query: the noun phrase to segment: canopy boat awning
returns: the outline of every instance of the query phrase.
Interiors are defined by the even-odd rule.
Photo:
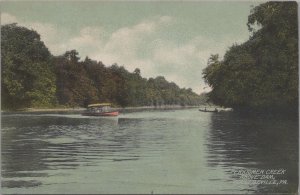
[[[82,114],[82,115],[87,116],[118,116],[119,112],[114,109],[111,108],[112,103],[99,103],[95,104],[89,104],[86,111],[83,113]]]
[[[90,104],[88,105],[89,109],[91,107],[98,107],[111,106],[111,103],[99,103],[95,104]]]

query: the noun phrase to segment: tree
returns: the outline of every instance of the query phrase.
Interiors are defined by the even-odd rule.
[[[52,56],[44,44],[40,39],[40,35],[36,32],[23,27],[20,27],[15,24],[2,26],[1,48],[2,56],[1,60],[2,64],[2,108],[7,109],[13,109],[31,107],[46,107],[54,105],[75,106],[86,106],[89,104],[99,102],[110,102],[118,106],[149,106],[176,105],[180,104],[185,105],[198,105],[201,101],[201,97],[190,90],[192,89],[181,89],[175,83],[169,82],[163,77],[159,76],[154,79],[141,78],[141,71],[138,67],[131,73],[122,66],[115,64],[106,67],[102,62],[98,62],[87,57],[82,61],[80,61],[79,53],[75,50],[66,51],[63,55],[57,56]]]
[[[73,63],[77,63],[78,62],[80,58],[78,57],[79,53],[75,50],[70,50],[72,51],[66,51],[64,55],[65,59]]]
[[[51,54],[41,40],[39,35],[36,31],[21,27],[16,24],[3,25],[1,29],[1,50],[2,76],[1,80],[2,84],[2,107],[5,109],[15,109],[25,107],[37,107],[53,105],[56,101],[55,94],[56,89],[55,84],[55,76],[53,73],[53,66],[51,62]]]
[[[297,2],[269,2],[260,5],[254,8],[249,16],[247,25],[252,35],[249,40],[240,45],[233,45],[226,53],[222,61],[218,60],[216,54],[209,59],[208,65],[203,71],[203,77],[213,90],[209,93],[209,98],[215,103],[224,106],[232,107],[236,109],[267,110],[282,110],[297,111],[298,105],[298,35],[297,12]]]
[[[83,62],[79,62],[78,52],[75,49],[70,51],[66,51],[64,55],[56,58],[55,63],[56,66],[55,71],[57,79],[57,98],[60,104],[64,105],[75,106],[85,106],[90,103],[99,99],[97,95],[97,90],[94,81],[90,79],[87,73]],[[91,63],[88,59],[85,63]]]
[[[137,67],[134,71],[135,74],[140,75],[141,73],[140,69],[138,68]]]

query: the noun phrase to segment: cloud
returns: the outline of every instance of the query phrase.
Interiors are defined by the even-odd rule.
[[[94,46],[98,44],[101,44],[100,35],[103,33],[101,28],[97,27],[92,27],[88,26],[90,27],[86,27],[81,30],[79,36],[75,37],[70,39],[70,44],[76,46],[80,47],[81,46]]]
[[[176,82],[179,86],[188,88],[191,87],[195,91],[199,93],[209,90],[204,83],[202,77],[202,71],[206,66],[207,60],[211,54],[218,53],[223,53],[227,48],[226,44],[222,45],[218,44],[216,40],[211,39],[207,37],[202,37],[200,36],[180,45],[176,45],[172,42],[169,42],[164,40],[160,40],[153,52],[153,60],[156,65],[154,69],[156,74],[161,74],[165,75],[168,80]]]
[[[57,28],[55,25],[47,23],[33,22],[25,22],[17,17],[5,12],[1,12],[1,24],[3,25],[7,24],[16,23],[20,26],[23,26],[36,31],[40,34],[41,39],[54,55],[56,55],[61,54],[61,52],[66,48],[62,45],[64,44],[58,44],[63,42],[59,39],[62,37],[63,32],[58,32]]]
[[[57,31],[57,29],[54,25],[45,23],[32,22],[34,23],[23,23],[23,25],[36,31],[40,34],[41,38],[41,39],[46,45],[50,45],[54,43],[52,42],[56,42],[59,34]],[[22,23],[21,24],[22,26]]]
[[[153,37],[157,36],[157,32],[166,25],[171,24],[172,18],[168,16],[163,16],[159,17],[155,17],[151,19],[142,21],[135,25],[118,29],[109,36],[108,40],[104,42],[101,48],[91,56],[92,58],[103,61],[105,64],[109,64],[118,63],[123,64],[131,71],[138,67],[142,69],[146,69],[153,65],[150,59],[146,58],[140,58],[139,53],[147,43],[145,40],[151,41]]]
[[[103,39],[102,35],[106,32],[100,27],[88,26],[80,30],[79,35],[76,36],[71,38],[67,41],[66,40],[64,51],[74,49],[78,50],[80,54],[82,57],[86,56],[90,56],[90,54],[94,51],[98,51],[102,49],[103,42],[102,37]]]
[[[3,25],[12,23],[16,23],[18,21],[16,17],[8,13],[4,13],[6,12],[2,13],[1,14],[1,24]]]
[[[140,67],[142,76],[147,77],[155,77],[160,75],[164,76],[167,80],[175,82],[181,87],[191,88],[198,93],[210,90],[206,86],[202,78],[202,70],[206,67],[208,57],[212,54],[219,53],[221,57],[232,43],[232,40],[237,40],[237,38],[229,37],[224,37],[220,40],[216,40],[210,37],[204,36],[197,36],[185,42],[177,42],[176,40],[163,38],[161,34],[168,31],[172,25],[176,25],[176,19],[169,16],[157,16],[142,20],[131,26],[125,26],[118,29],[111,33],[107,32],[105,28],[100,26],[85,26],[78,32],[72,35],[65,29],[49,23],[29,22],[24,22],[16,17],[8,13],[1,13],[1,23],[6,24],[16,22],[20,25],[36,30],[41,36],[41,41],[42,39],[53,55],[62,55],[66,50],[76,49],[82,58],[88,56],[95,60],[102,61],[104,64],[109,65],[116,63],[123,65],[130,71]],[[245,40],[238,40],[239,43]]]

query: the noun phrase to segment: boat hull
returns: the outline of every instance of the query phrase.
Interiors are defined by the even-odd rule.
[[[104,112],[96,113],[98,112],[93,113],[85,112],[87,113],[82,113],[83,116],[118,116],[119,112],[117,111],[113,111],[115,112]]]

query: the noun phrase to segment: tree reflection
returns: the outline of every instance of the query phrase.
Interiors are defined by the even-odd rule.
[[[291,120],[281,117],[276,117],[246,116],[235,113],[220,113],[211,115],[211,127],[209,133],[207,145],[209,151],[208,162],[209,166],[222,166],[228,170],[228,174],[232,174],[232,169],[278,169],[282,168],[287,170],[286,174],[280,176],[276,176],[276,179],[288,179],[288,185],[257,185],[257,193],[272,192],[296,192],[298,187],[298,124],[297,120]],[[236,176],[232,175],[233,179]]]
[[[140,120],[135,120],[112,118],[74,118],[51,116],[27,115],[29,116],[4,116],[2,126],[2,175],[4,179],[2,182],[3,187],[14,188],[42,186],[41,177],[50,177],[49,170],[55,170],[76,169],[79,165],[88,166],[94,166],[102,162],[100,160],[109,160],[113,162],[128,160],[137,160],[139,156],[138,152],[130,151],[139,149],[139,126]]]
[[[3,187],[8,187],[12,188],[17,187],[35,187],[42,184],[41,182],[36,180],[40,177],[47,177],[49,176],[44,170],[54,169],[59,166],[64,169],[73,169],[78,165],[76,157],[71,154],[76,152],[76,148],[72,147],[72,145],[64,143],[52,143],[48,141],[53,137],[59,137],[64,133],[50,125],[54,120],[46,117],[42,119],[39,117],[31,117],[29,121],[27,117],[7,117],[2,120],[2,139],[1,141],[2,153],[1,157],[2,161],[2,175],[6,180],[2,181]],[[66,121],[59,118],[55,118],[55,124],[62,124]],[[22,178],[31,178],[28,180],[22,180]],[[58,150],[59,148],[63,149],[60,153]]]

